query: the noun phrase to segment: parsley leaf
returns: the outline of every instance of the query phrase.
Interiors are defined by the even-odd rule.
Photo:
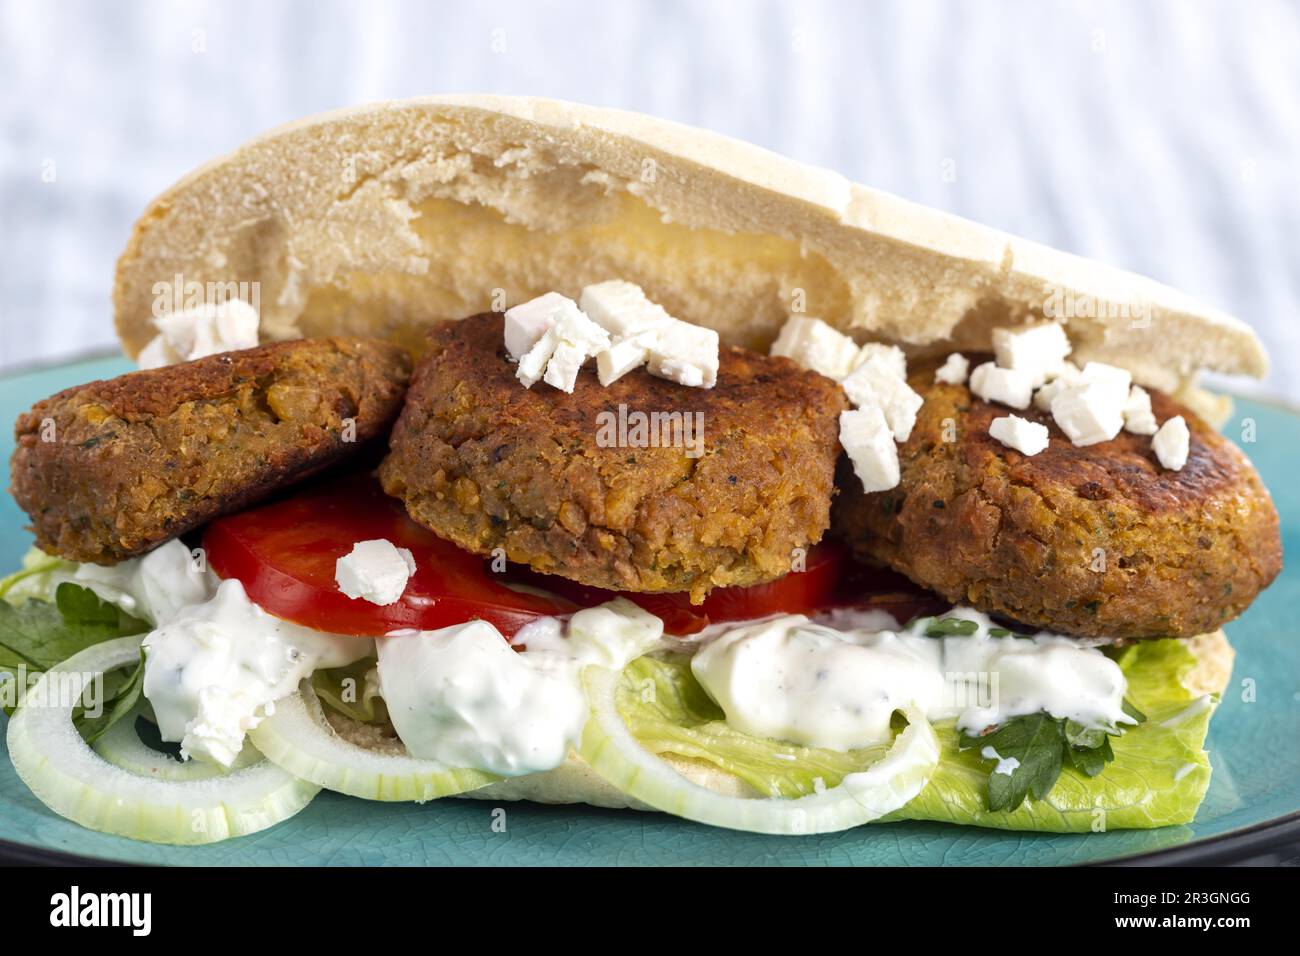
[[[91,717],[83,713],[74,717],[74,722],[86,743],[92,743],[115,724],[133,710],[141,696],[143,687],[145,656],[142,647],[139,660],[123,680],[119,680],[113,690],[107,691],[97,716]],[[109,688],[108,675],[105,675],[105,687]]]
[[[1016,810],[1028,795],[1038,800],[1044,798],[1058,779],[1063,765],[1065,740],[1061,721],[1043,713],[1011,718],[993,731],[981,736],[962,735],[961,748],[980,747],[982,757],[985,749],[991,747],[1002,761],[1019,761],[1008,773],[995,770],[989,774],[988,785],[989,808],[993,811]]]
[[[1012,718],[983,735],[962,734],[959,745],[962,750],[978,747],[982,758],[986,747],[996,754],[1004,773],[995,766],[988,777],[988,799],[990,811],[1015,811],[1027,797],[1040,801],[1048,794],[1065,766],[1087,777],[1096,777],[1115,757],[1109,737],[1123,735],[1123,727],[1088,727],[1075,721],[1040,713]],[[1125,701],[1125,712],[1139,722],[1146,718]]]
[[[958,618],[948,617],[949,618],[933,619],[928,622],[924,631],[924,636],[932,638],[950,636],[971,636],[978,631],[979,625],[976,621]]]
[[[18,682],[20,673],[30,680],[85,648],[109,639],[143,633],[150,629],[148,624],[99,599],[94,592],[75,584],[65,582],[59,585],[54,603],[31,599],[16,605],[0,602],[0,681]],[[138,700],[143,667],[138,664],[125,680],[105,678],[105,686],[114,688],[103,703],[105,710],[102,722],[96,717],[96,736],[121,718],[123,712],[116,706],[126,695]],[[4,710],[11,714],[23,687],[3,695]]]

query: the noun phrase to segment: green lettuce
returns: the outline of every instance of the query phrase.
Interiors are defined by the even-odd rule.
[[[359,722],[383,725],[389,722],[386,706],[373,681],[366,681],[367,673],[377,665],[373,656],[342,667],[314,671],[311,679],[314,691],[323,705]]]
[[[54,587],[50,601],[30,596],[18,603],[0,600],[0,684],[4,684],[0,700],[6,713],[11,714],[22,692],[37,676],[88,647],[110,639],[146,633],[150,626],[98,597],[93,591],[63,580]],[[94,716],[77,710],[73,720],[87,742],[93,742],[138,704],[142,690],[144,662],[143,651],[134,666],[103,675],[101,710]]]
[[[1210,769],[1203,745],[1213,707],[1185,689],[1180,681],[1197,662],[1187,646],[1173,639],[1133,644],[1116,657],[1129,683],[1127,697],[1148,719],[1109,741],[1115,757],[1092,777],[1076,766],[1066,766],[1043,799],[1027,799],[1014,810],[991,811],[988,804],[989,766],[976,749],[962,750],[954,720],[935,723],[943,754],[938,769],[917,798],[884,820],[928,820],[1026,831],[1085,832],[1112,829],[1150,828],[1191,822],[1209,783]],[[745,781],[757,791],[768,796],[795,797],[811,792],[820,784],[829,788],[880,756],[885,748],[844,753],[804,747],[748,736],[727,726],[718,707],[693,677],[687,658],[650,656],[637,659],[625,670],[618,698],[619,712],[640,743],[653,753],[674,755],[708,763]]]
[[[71,580],[77,564],[49,555],[37,548],[31,547],[23,558],[21,569],[0,580],[0,599],[12,605],[19,605],[30,599],[53,603],[58,584]]]
[[[844,752],[806,747],[753,737],[736,730],[725,723],[723,711],[711,700],[691,672],[689,659],[680,655],[641,657],[625,669],[617,697],[619,712],[644,748],[656,754],[668,753],[709,763],[743,780],[758,792],[773,797],[800,797],[815,792],[819,784],[829,788],[838,785],[845,775],[864,769],[884,755],[887,746]]]

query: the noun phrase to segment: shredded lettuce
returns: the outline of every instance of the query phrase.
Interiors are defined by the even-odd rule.
[[[315,671],[312,676],[312,685],[321,704],[361,723],[384,725],[389,722],[386,706],[379,691],[377,681],[371,673],[376,667],[376,660],[372,656],[342,667]]]
[[[1110,741],[1115,758],[1093,777],[1073,766],[1066,767],[1043,799],[1027,799],[1014,810],[991,811],[988,802],[989,768],[977,750],[960,751],[958,732],[952,720],[934,725],[944,752],[938,768],[919,796],[885,820],[916,819],[1028,831],[1076,832],[1166,826],[1191,822],[1209,784],[1210,768],[1203,746],[1212,710],[1180,683],[1197,661],[1188,648],[1177,640],[1144,641],[1126,648],[1117,659],[1128,680],[1128,699],[1149,718]],[[738,777],[764,795],[791,797],[811,792],[819,784],[834,787],[846,774],[877,758],[884,751],[839,753],[751,737],[728,727],[721,711],[695,680],[686,658],[650,656],[635,660],[624,673],[618,708],[629,729],[648,750],[702,761]]]

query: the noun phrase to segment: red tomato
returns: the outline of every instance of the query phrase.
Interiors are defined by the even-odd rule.
[[[316,629],[350,635],[377,636],[399,628],[435,629],[477,618],[489,621],[508,637],[537,617],[569,613],[576,608],[564,599],[540,597],[511,590],[488,571],[483,560],[441,540],[408,517],[402,504],[384,493],[373,475],[353,473],[320,481],[284,499],[211,522],[202,538],[209,564],[220,577],[239,579],[251,600],[273,615]],[[350,599],[337,588],[334,564],[359,541],[382,538],[411,550],[417,568],[401,598],[393,605],[379,606],[362,599]]]
[[[567,614],[622,595],[664,620],[666,633],[681,636],[696,633],[711,623],[748,620],[780,613],[811,613],[837,607],[886,609],[902,623],[921,613],[935,613],[947,605],[893,573],[854,564],[838,543],[826,541],[809,550],[804,569],[763,585],[714,589],[700,605],[692,605],[685,593],[649,594],[610,591],[513,566],[503,575],[490,573],[484,560],[446,542],[411,520],[400,502],[386,495],[372,474],[355,472],[320,480],[283,499],[210,523],[202,538],[210,566],[220,577],[239,579],[252,601],[276,616],[324,631],[374,637],[401,628],[437,629],[480,617],[509,637],[537,617]],[[381,607],[343,594],[335,581],[335,563],[359,541],[382,538],[411,550],[417,568],[399,601]],[[528,584],[551,593],[549,597],[518,592],[506,583]]]

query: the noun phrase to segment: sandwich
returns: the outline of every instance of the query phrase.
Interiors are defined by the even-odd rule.
[[[113,299],[117,334],[140,370],[44,398],[17,421],[10,491],[30,519],[36,546],[0,587],[9,754],[20,777],[51,810],[90,828],[156,842],[202,844],[258,831],[292,817],[323,788],[371,801],[479,798],[652,810],[719,827],[798,836],[908,818],[1030,832],[1162,827],[1192,821],[1210,782],[1205,733],[1234,660],[1221,626],[1242,614],[1282,567],[1278,515],[1251,462],[1217,430],[1230,406],[1200,386],[1202,371],[1263,376],[1268,359],[1248,326],[1161,285],[916,205],[724,137],[637,115],[530,98],[453,96],[388,103],[314,117],[268,133],[185,177],[144,211],[118,263]]]

